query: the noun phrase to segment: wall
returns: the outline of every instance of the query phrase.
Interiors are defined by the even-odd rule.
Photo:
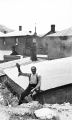
[[[30,50],[32,41],[32,37],[30,36],[22,36],[18,38],[18,42],[17,51],[18,53],[25,56],[26,55],[30,56],[28,55],[30,55]]]
[[[61,49],[61,40],[57,37],[48,37],[50,38],[46,38],[46,42],[48,45],[48,59],[55,59],[64,57],[64,54],[62,50]]]
[[[18,41],[17,52],[21,55],[23,55],[25,51],[25,39],[26,41],[25,37],[18,37]]]
[[[3,37],[3,38],[0,38],[0,50],[11,50],[12,46],[16,45],[16,42],[18,42],[18,45],[16,46],[16,50],[18,52],[18,54],[20,54],[20,55],[30,55],[30,49],[31,49],[32,41],[33,40],[33,37],[32,36],[28,36],[28,35],[27,36],[18,36],[18,37],[16,37],[14,36],[14,37]],[[17,41],[16,41],[17,40]]]
[[[0,50],[3,50],[4,48],[4,38],[0,38]]]
[[[72,84],[70,84],[56,88],[45,91],[41,91],[40,93],[35,96],[36,100],[38,100],[40,103],[45,104],[45,103],[50,104],[54,104],[58,103],[59,104],[63,104],[65,101],[67,103],[68,102],[72,104]]]
[[[66,57],[72,56],[72,36],[66,37],[65,36],[61,37],[55,36],[57,37],[52,37],[46,36],[44,39],[44,44],[43,42],[44,46],[48,45],[47,49],[48,51],[48,59],[54,59]]]
[[[18,50],[17,48],[18,53],[22,55],[26,55],[30,56],[31,53],[31,49],[33,44],[33,39],[36,39],[36,53],[39,54],[47,54],[48,52],[47,48],[48,50],[47,46],[44,45],[45,41],[44,43],[44,39],[38,36],[33,36],[35,35],[31,36],[24,36],[18,37],[18,42],[19,40],[18,45]]]
[[[11,50],[11,48],[14,44],[15,46],[16,41],[15,43],[15,38],[13,37],[0,37],[0,50]]]
[[[46,47],[48,47],[46,43],[45,42],[46,39],[41,37],[32,35],[33,36],[26,35],[28,36],[20,36],[14,37],[16,36],[12,37],[8,37],[0,38],[0,49],[5,50],[11,50],[12,46],[16,45],[17,40],[18,42],[18,43],[16,47],[16,52],[17,50],[18,54],[26,56],[26,55],[29,56],[30,56],[31,52],[31,48],[33,44],[33,39],[36,39],[36,45],[37,51],[36,49],[37,54],[48,54],[48,49],[47,51],[48,48]]]
[[[36,38],[37,44],[37,54],[47,54],[48,50],[47,49],[49,48],[45,48],[48,46],[45,46],[45,42],[46,42],[44,38],[40,37],[38,37]]]
[[[6,37],[4,38],[5,42],[4,49],[7,50],[11,50],[12,46],[14,46],[16,43],[16,38],[14,37]]]

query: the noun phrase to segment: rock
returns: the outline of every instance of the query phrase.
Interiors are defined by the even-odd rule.
[[[51,119],[56,117],[57,115],[58,114],[54,111],[48,108],[43,108],[39,109],[34,111],[36,112],[34,112],[37,118],[44,119]]]
[[[2,94],[0,92],[0,104],[2,105],[6,105],[6,103],[4,99]]]
[[[11,106],[16,107],[17,106],[19,101],[17,97],[15,96],[13,96],[13,97],[10,104]]]
[[[7,112],[3,111],[0,111],[0,120],[9,120],[10,116]]]
[[[21,107],[32,108],[40,108],[38,107],[42,105],[38,103],[40,102],[36,101],[32,101],[28,103],[24,103],[20,105]]]

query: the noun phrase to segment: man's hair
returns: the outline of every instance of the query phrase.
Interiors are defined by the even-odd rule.
[[[31,67],[31,71],[34,70],[36,70],[36,68],[37,67],[33,66]]]

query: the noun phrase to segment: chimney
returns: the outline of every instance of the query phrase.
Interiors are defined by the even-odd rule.
[[[51,32],[54,33],[55,33],[55,24],[52,24],[51,27]]]
[[[29,33],[32,33],[32,31],[29,31]]]
[[[19,31],[22,31],[22,26],[19,26]]]

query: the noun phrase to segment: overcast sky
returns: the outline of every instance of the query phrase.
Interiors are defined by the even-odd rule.
[[[4,25],[10,28],[17,30],[19,25],[22,25],[23,26],[23,30],[28,30],[26,31],[32,30],[34,32],[35,23],[37,27],[37,33],[40,34],[38,33],[42,34],[48,32],[50,30],[50,26],[51,24],[55,24],[56,25],[56,29],[57,31],[62,30],[67,28],[72,27],[72,0],[0,0],[0,24]]]

